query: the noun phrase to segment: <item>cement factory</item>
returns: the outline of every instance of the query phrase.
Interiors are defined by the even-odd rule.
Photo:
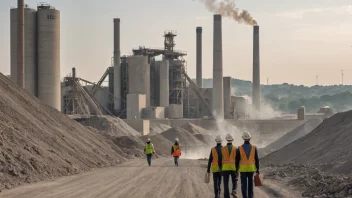
[[[177,33],[173,31],[164,31],[164,47],[154,48],[138,47],[132,50],[133,56],[120,55],[120,26],[121,20],[117,18],[113,19],[114,35],[112,63],[101,76],[97,76],[97,82],[92,82],[76,75],[80,72],[72,67],[72,73],[64,78],[63,82],[60,82],[60,12],[50,5],[42,3],[38,5],[37,10],[32,9],[19,0],[19,7],[11,9],[11,79],[48,105],[68,115],[75,120],[92,115],[109,115],[123,118],[130,125],[142,133],[148,133],[149,121],[159,121],[172,126],[184,120],[198,122],[202,120],[226,119],[230,120],[248,119],[248,112],[261,112],[260,72],[259,26],[253,25],[253,64],[252,105],[245,98],[231,95],[231,77],[223,77],[222,32],[222,15],[214,14],[213,22],[213,88],[202,88],[202,27],[196,27],[196,79],[195,83],[187,74],[186,52],[175,50]],[[304,120],[305,112],[303,107],[298,112],[298,120]],[[102,83],[108,82],[107,86]]]
[[[260,84],[260,28],[248,11],[237,9],[232,0],[218,1],[218,7],[209,9],[217,1],[200,0],[212,13],[224,13],[224,15],[215,14],[209,23],[213,23],[213,83],[212,88],[203,81],[203,31],[203,27],[192,27],[196,57],[195,65],[187,65],[186,57],[191,53],[176,49],[178,33],[173,30],[161,30],[163,45],[155,48],[135,46],[128,55],[120,53],[124,33],[123,18],[103,17],[113,28],[113,37],[111,41],[113,56],[108,52],[104,56],[111,61],[94,80],[87,80],[75,67],[60,79],[60,11],[45,3],[39,3],[35,9],[30,8],[23,0],[18,0],[18,7],[9,9],[11,40],[10,45],[11,57],[11,76],[0,75],[0,198],[24,197],[82,197],[87,198],[104,197],[108,198],[123,197],[127,198],[144,197],[162,198],[169,197],[197,198],[202,197],[279,197],[352,197],[352,145],[352,110],[335,114],[329,106],[320,107],[318,113],[307,113],[303,104],[317,108],[328,100],[309,100],[291,105],[291,100],[286,104],[291,107],[288,114],[277,112],[266,103],[270,96],[264,86]],[[237,87],[235,80],[228,76],[224,77],[223,66],[222,17],[228,17],[253,27],[253,58],[252,83],[245,82],[240,91],[246,94],[248,85],[252,85],[252,98],[234,95],[232,84]],[[269,88],[297,93],[283,98],[295,98],[297,94],[306,95],[308,91],[324,93],[327,88],[298,90],[274,85]],[[342,92],[341,87],[337,87],[342,93],[321,96],[321,98],[339,98],[338,102],[350,101],[351,92]],[[65,1],[71,11],[76,5],[83,9],[86,5],[71,1]],[[132,12],[124,5],[128,13],[138,19],[146,13]],[[186,72],[190,68],[196,70],[196,79],[192,79]],[[274,108],[285,104],[279,100],[270,100]],[[78,15],[97,17],[96,13],[83,14],[78,10]],[[100,7],[99,11],[106,12],[106,7]],[[170,6],[169,2],[163,6]]]

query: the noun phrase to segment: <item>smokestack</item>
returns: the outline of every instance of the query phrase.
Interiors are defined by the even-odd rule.
[[[72,69],[72,76],[75,81],[76,75],[76,68],[74,66]]]
[[[121,108],[121,73],[120,54],[120,20],[119,18],[115,18],[114,21],[114,109],[115,113],[119,111]]]
[[[17,21],[18,19],[17,28],[17,83],[19,87],[24,88],[24,0],[18,0],[18,4]]]
[[[213,37],[214,35],[213,42],[213,80],[212,101],[212,105],[213,111],[217,117],[217,119],[223,119],[224,117],[223,90],[223,80],[222,59],[222,26],[221,15],[215,13],[214,18],[214,30]]]
[[[202,27],[197,27],[196,30],[196,56],[197,54],[196,61],[196,81],[198,88],[202,88]]]
[[[252,94],[253,104],[256,111],[260,111],[260,103],[261,99],[260,90],[260,62],[259,43],[259,26],[255,25],[256,26],[253,26],[253,51],[253,75]]]

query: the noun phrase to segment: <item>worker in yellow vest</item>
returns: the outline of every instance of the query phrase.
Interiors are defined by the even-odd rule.
[[[208,162],[207,172],[210,173],[210,167],[213,174],[214,191],[215,197],[216,198],[220,198],[220,194],[221,190],[220,185],[221,187],[221,179],[222,159],[222,150],[221,152],[222,147],[221,142],[222,144],[222,138],[219,134],[215,139],[217,145],[211,149],[211,150]]]
[[[243,198],[252,198],[254,197],[253,186],[253,180],[254,174],[256,171],[258,175],[259,173],[259,161],[258,154],[256,146],[255,146],[249,143],[252,137],[250,133],[248,132],[244,132],[242,136],[243,140],[244,140],[244,144],[238,148],[236,159],[236,166],[240,168],[239,169],[241,180],[241,189]]]
[[[177,138],[175,138],[175,142],[171,149],[171,154],[174,158],[175,167],[176,166],[180,165],[178,163],[179,158],[181,155],[181,145],[179,143],[179,139]]]
[[[231,175],[232,183],[232,191],[231,195],[235,198],[237,198],[237,180],[238,182],[236,171],[237,169],[235,163],[236,155],[237,151],[236,146],[232,145],[232,143],[234,139],[233,135],[229,134],[226,135],[227,145],[222,148],[222,173],[224,181],[224,198],[230,198],[229,187],[229,179]]]
[[[147,157],[147,161],[149,166],[151,166],[152,154],[155,154],[155,152],[153,144],[151,142],[150,138],[148,138],[146,143],[144,151]]]

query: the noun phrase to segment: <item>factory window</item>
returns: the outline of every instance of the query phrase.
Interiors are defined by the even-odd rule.
[[[55,19],[54,15],[49,15],[48,13],[47,18],[48,19]]]

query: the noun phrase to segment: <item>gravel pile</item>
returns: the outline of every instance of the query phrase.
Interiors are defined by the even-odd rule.
[[[170,141],[173,142],[175,141],[175,138],[179,138],[180,144],[184,146],[189,145],[200,145],[203,143],[199,140],[192,134],[195,134],[186,130],[181,127],[175,127],[161,133],[160,135],[164,137]]]
[[[150,131],[149,135],[156,135],[161,133],[171,128],[170,126],[164,124],[152,123],[150,125]]]
[[[309,133],[322,123],[322,119],[311,119],[313,120],[308,120],[308,121],[289,132],[274,142],[265,147],[258,150],[260,158],[261,157],[263,157],[275,151],[280,149],[285,146],[306,135]]]
[[[8,188],[25,183],[29,183],[50,178],[74,174],[94,168],[114,165],[125,160],[122,150],[102,136],[85,127],[56,110],[44,104],[36,98],[14,84],[4,75],[0,74],[0,190],[4,188]]]
[[[347,174],[351,172],[352,168],[352,115],[352,111],[341,113],[339,113],[327,119],[310,133],[277,151],[270,154],[262,159],[262,163],[279,163],[283,164],[293,162],[307,165],[310,164],[316,165],[325,164],[323,168],[324,171],[330,171],[330,172]]]
[[[102,115],[104,116],[94,116],[90,117],[90,119],[79,122],[85,126],[89,126],[94,128],[100,131],[100,132],[104,132],[112,136],[140,136],[140,133],[135,130],[127,124],[121,119],[116,117],[108,116]]]
[[[309,197],[313,198],[317,197],[322,198],[341,198],[352,197],[352,178],[350,174],[350,176],[325,173],[321,171],[317,167],[313,166],[300,165],[294,164],[286,164],[288,165],[276,166],[270,166],[270,168],[266,168],[267,173],[265,175],[265,179],[274,179],[282,181],[286,181],[287,184],[296,188],[298,188],[303,192],[301,197]]]

